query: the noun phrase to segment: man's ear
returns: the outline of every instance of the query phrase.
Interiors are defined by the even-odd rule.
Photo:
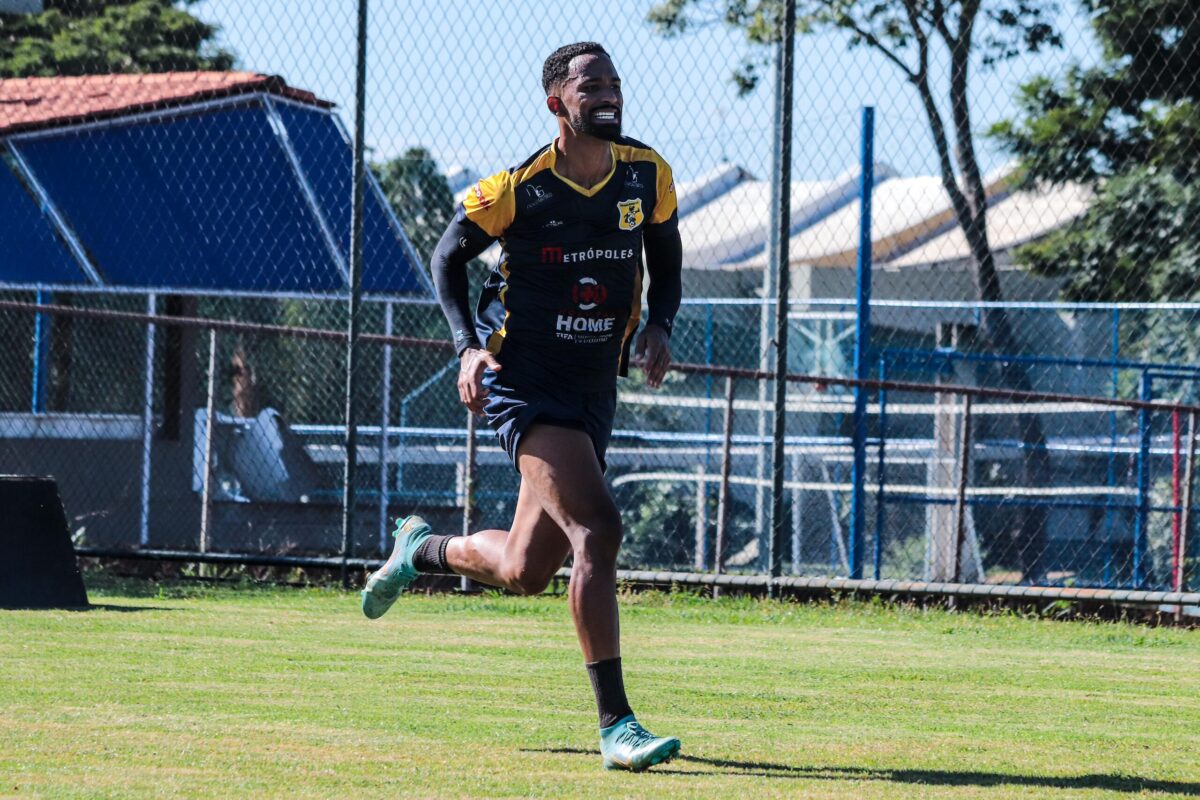
[[[560,98],[552,95],[547,97],[546,102],[547,108],[556,115],[560,115],[564,111],[564,107]]]

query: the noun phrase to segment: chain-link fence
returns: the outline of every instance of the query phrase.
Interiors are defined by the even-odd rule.
[[[1195,403],[1198,298],[1195,171],[1200,116],[1195,101],[1197,8],[1183,0],[1136,6],[1126,0],[1064,0],[1060,3],[796,2],[794,34],[784,36],[787,1],[694,0],[569,4],[525,0],[504,4],[370,3],[364,73],[368,174],[361,216],[363,331],[415,339],[445,339],[426,264],[457,203],[478,179],[516,164],[555,135],[540,82],[542,59],[562,42],[601,40],[623,77],[625,132],[653,146],[675,169],[687,296],[671,342],[677,362],[769,371],[781,260],[790,275],[787,369],[794,373],[924,383],[929,389],[860,392],[858,414],[853,388],[796,383],[776,410],[768,380],[737,377],[727,458],[722,372],[674,373],[661,393],[624,380],[608,475],[627,524],[624,567],[706,571],[769,571],[770,554],[790,574],[1176,588],[1188,579],[1189,412],[1104,405],[1106,399]],[[358,25],[353,5],[49,1],[0,16],[0,297],[0,471],[57,475],[77,538],[88,546],[339,554],[346,446],[346,342],[323,332],[347,330],[353,267],[352,204]],[[356,517],[351,553],[373,559],[386,546],[387,518],[416,509],[456,531],[469,498],[477,525],[507,526],[518,477],[484,430],[473,469],[464,462],[467,416],[455,400],[452,351],[398,340],[365,340],[358,350]],[[857,336],[864,184],[870,199],[870,338]],[[781,516],[772,528],[772,414],[787,413]],[[933,387],[948,384],[1092,399],[974,398]],[[790,181],[781,187],[782,109],[784,83],[791,84]],[[860,107],[875,107],[873,153],[863,165]],[[493,247],[470,273],[474,293],[498,256]],[[235,320],[216,334],[169,318]],[[777,70],[789,38],[796,57],[790,75]]]

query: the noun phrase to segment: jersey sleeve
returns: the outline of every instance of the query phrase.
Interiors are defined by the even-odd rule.
[[[654,211],[649,223],[653,225],[662,224],[671,218],[678,208],[672,171],[666,161],[658,157],[656,186],[657,198]]]
[[[505,171],[483,179],[476,183],[468,192],[462,203],[463,210],[467,219],[479,226],[485,233],[494,238],[500,238],[515,218],[516,206],[512,175]]]

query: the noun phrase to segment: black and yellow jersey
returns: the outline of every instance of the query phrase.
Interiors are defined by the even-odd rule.
[[[642,288],[643,242],[668,234],[678,242],[677,206],[671,168],[654,150],[639,142],[623,137],[612,143],[612,171],[600,182],[588,190],[556,173],[556,146],[543,147],[518,166],[479,181],[460,204],[452,231],[471,233],[460,237],[462,248],[500,240],[504,252],[483,287],[475,315],[474,338],[496,356],[503,367],[501,380],[516,385],[560,386],[581,392],[613,387],[616,376],[626,370],[631,337],[639,324]],[[661,320],[654,320],[669,332],[678,297]],[[460,352],[471,337],[464,331],[454,331]]]

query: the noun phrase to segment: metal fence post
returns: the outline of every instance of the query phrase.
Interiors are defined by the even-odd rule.
[[[1114,555],[1113,539],[1115,522],[1115,514],[1113,508],[1106,508],[1104,514],[1104,546],[1105,550],[1102,581],[1104,587],[1108,588],[1114,585],[1113,569]],[[1119,335],[1120,317],[1120,310],[1114,307],[1111,317],[1111,361],[1113,365],[1111,371],[1111,396],[1116,400],[1119,396],[1119,385],[1120,373],[1117,365],[1120,352],[1120,339]],[[1118,421],[1116,409],[1109,413],[1109,448],[1106,462],[1106,484],[1109,488],[1116,486],[1116,452],[1118,433]]]
[[[733,376],[726,376],[725,385],[725,401],[722,440],[722,445],[716,528],[714,546],[714,570],[717,575],[723,573],[729,514],[730,514],[730,484],[734,414],[735,385]],[[714,586],[714,597],[719,596],[719,587]]]
[[[1197,414],[1190,411],[1187,436],[1188,440],[1183,491],[1183,507],[1179,541],[1178,570],[1175,579],[1175,592],[1187,592],[1187,544],[1191,525],[1192,507],[1194,499],[1194,474],[1196,442],[1196,430]]]
[[[203,467],[202,502],[199,542],[199,553],[208,553],[212,513],[213,441],[215,408],[217,333],[215,329],[209,329],[208,384],[206,406]]]
[[[779,179],[769,181],[769,213],[767,255],[767,264],[763,271],[759,317],[759,348],[758,369],[765,373],[771,370],[771,320],[767,310],[775,298],[776,268],[780,262],[779,258],[781,193]],[[769,513],[766,507],[767,496],[765,480],[769,452],[766,445],[767,423],[768,381],[756,381],[756,393],[758,402],[754,470],[754,531],[764,550],[769,550],[770,531],[768,523]],[[770,174],[777,177],[781,174],[783,83],[782,63],[784,42],[783,37],[773,46],[773,71],[776,77],[773,105],[772,129],[773,133]]]
[[[707,562],[707,541],[706,499],[707,491],[706,471],[704,464],[697,464],[695,468],[696,478],[696,486],[694,538],[693,568],[698,572],[704,570]]]
[[[156,325],[151,323],[146,326],[146,342],[144,366],[143,408],[142,421],[142,451],[139,538],[139,546],[146,547],[149,543],[150,486],[152,465],[153,427],[153,405],[155,342]],[[150,293],[147,298],[147,315],[154,316],[156,312],[156,294]]]
[[[476,434],[476,418],[473,412],[467,410],[465,461],[463,475],[463,502],[462,533],[463,537],[471,535],[474,520],[475,505],[474,500],[477,459]],[[465,592],[473,591],[474,583],[469,577],[462,576],[460,580],[460,591]]]
[[[780,577],[782,569],[782,539],[785,522],[784,509],[784,492],[786,415],[788,314],[790,289],[789,245],[790,229],[793,68],[796,8],[796,0],[785,0],[782,56],[780,60],[779,80],[782,93],[779,123],[777,134],[780,144],[779,172],[777,179],[779,192],[777,228],[777,262],[774,377],[771,505],[768,569],[771,579]],[[767,586],[768,596],[776,596],[776,588],[772,579]]]
[[[879,437],[875,523],[873,547],[873,580],[881,580],[881,575],[885,505],[886,450],[887,428],[887,392],[882,387],[878,393],[880,407],[879,424]],[[881,357],[879,363],[879,379],[882,383],[887,380],[886,359]]]
[[[363,245],[363,214],[365,202],[365,110],[368,0],[358,0],[355,123],[353,171],[348,337],[346,363],[345,412],[346,423],[341,556],[341,580],[343,588],[349,588],[349,573],[348,562],[353,549],[353,533],[356,501],[355,482],[357,467],[357,362],[361,324],[362,267]]]
[[[869,106],[862,109],[862,130],[860,186],[860,223],[857,262],[856,337],[854,359],[855,379],[865,380],[869,377],[870,315],[872,253],[871,224],[873,169],[874,110]],[[850,578],[861,580],[864,554],[865,505],[867,410],[868,389],[857,385],[854,389],[852,493],[848,555]]]
[[[48,368],[51,340],[49,332],[50,316],[39,312],[34,314],[34,346],[32,362],[31,401],[31,413],[36,414],[44,413],[46,405],[46,394],[49,372]],[[36,293],[36,304],[40,306],[54,302],[52,294],[40,288]]]
[[[379,532],[380,552],[385,555],[389,552],[388,541],[389,537],[388,500],[388,455],[390,440],[388,429],[390,418],[390,401],[392,369],[392,347],[390,343],[383,346],[383,353],[379,447]],[[394,306],[389,300],[385,305],[384,333],[389,336],[393,334],[394,320]]]
[[[1145,583],[1145,568],[1144,561],[1148,546],[1148,520],[1150,504],[1150,464],[1151,430],[1148,410],[1142,406],[1138,412],[1139,448],[1137,458],[1137,504],[1133,548],[1133,565],[1132,584],[1135,589],[1141,589]],[[1141,377],[1140,399],[1145,402],[1152,401],[1152,375],[1144,370]]]
[[[1179,550],[1180,546],[1182,511],[1182,474],[1182,421],[1180,411],[1177,409],[1171,412],[1172,434],[1171,505],[1173,509],[1171,517],[1171,566],[1169,584],[1174,586],[1180,563]]]
[[[972,410],[972,395],[964,395],[961,428],[955,511],[955,525],[954,582],[962,583],[962,564],[964,556],[966,535],[966,493],[970,472],[970,461]]]

